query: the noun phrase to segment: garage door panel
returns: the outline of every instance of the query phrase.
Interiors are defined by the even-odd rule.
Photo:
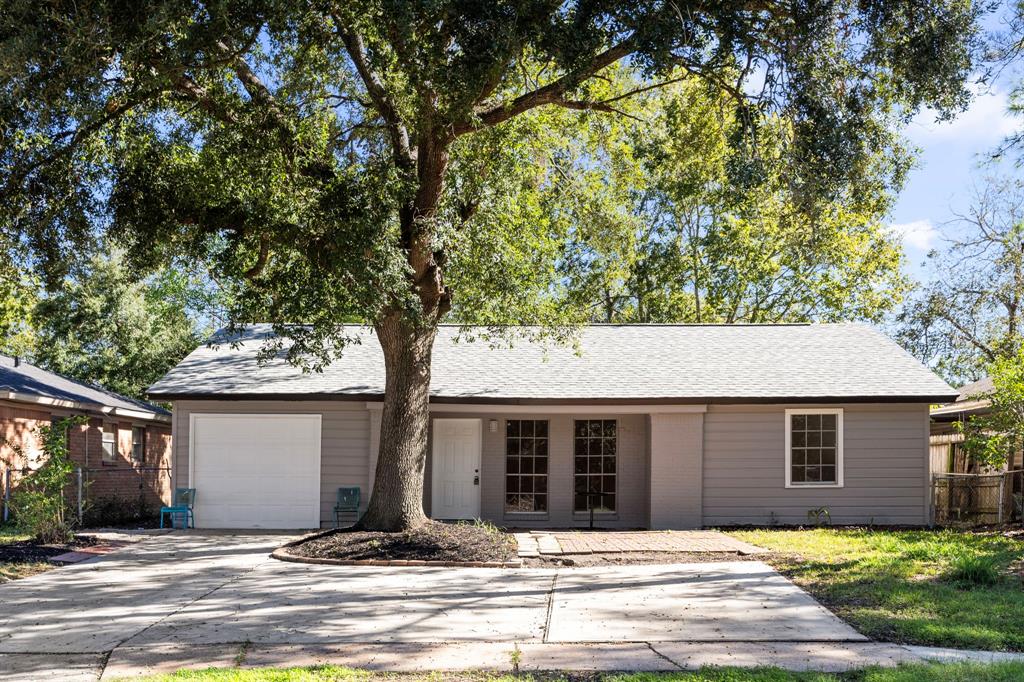
[[[321,415],[240,415],[193,415],[191,436],[192,456],[192,487],[197,488],[195,511],[197,526],[211,528],[307,528],[319,526]]]

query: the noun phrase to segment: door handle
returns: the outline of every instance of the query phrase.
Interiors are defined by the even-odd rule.
[[[478,486],[480,482],[480,478],[479,475],[475,475],[477,476],[474,476],[473,484],[477,486]]]

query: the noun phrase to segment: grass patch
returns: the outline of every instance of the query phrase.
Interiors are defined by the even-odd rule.
[[[1024,651],[1024,592],[1020,577],[1009,568],[1024,555],[1024,541],[992,533],[976,533],[948,530],[886,530],[821,528],[806,530],[771,529],[729,532],[735,537],[773,551],[770,563],[863,633],[878,640],[966,648]]]
[[[544,673],[515,676],[480,673],[447,673],[435,672],[416,674],[375,673],[333,666],[281,669],[217,669],[179,672],[174,674],[135,678],[147,682],[178,682],[182,681],[227,682],[378,682],[386,680],[396,682],[687,682],[1014,682],[1024,679],[1024,663],[977,664],[976,663],[906,665],[896,668],[871,668],[839,674],[790,672],[776,668],[747,669],[731,668],[708,668],[693,672],[616,674],[598,673]]]

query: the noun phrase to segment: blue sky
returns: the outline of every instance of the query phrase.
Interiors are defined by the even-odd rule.
[[[907,271],[917,279],[926,279],[930,273],[920,266],[929,250],[942,247],[943,238],[956,230],[955,216],[970,207],[973,187],[982,181],[986,174],[1019,172],[1012,158],[996,167],[986,162],[989,154],[1013,131],[1024,126],[1024,120],[1012,117],[1007,111],[1009,87],[1005,84],[1013,81],[1014,74],[1004,74],[994,86],[976,89],[976,96],[969,109],[949,122],[936,122],[934,112],[922,111],[904,131],[911,142],[920,149],[918,166],[910,172],[907,183],[892,212],[891,225],[902,236],[907,256]]]

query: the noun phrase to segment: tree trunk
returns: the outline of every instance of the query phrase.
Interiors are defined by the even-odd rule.
[[[379,451],[372,495],[367,510],[357,526],[362,529],[393,532],[415,528],[428,521],[423,509],[423,486],[429,423],[429,394],[432,348],[437,326],[427,323],[413,324],[400,312],[391,312],[375,326],[385,359],[386,377],[385,395],[382,413]]]

